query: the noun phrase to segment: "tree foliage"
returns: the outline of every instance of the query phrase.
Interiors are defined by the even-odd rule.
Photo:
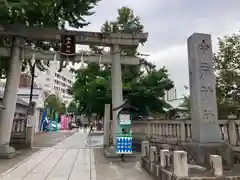
[[[111,99],[111,97],[108,90],[109,90],[110,82],[109,83],[110,72],[107,70],[101,69],[99,65],[95,63],[88,64],[88,67],[85,69],[81,69],[77,70],[76,75],[76,80],[73,86],[73,90],[74,98],[76,102],[79,106],[78,107],[78,111],[85,114],[89,115],[93,113],[98,113],[99,115],[103,115],[104,104],[109,103],[110,103]]]
[[[69,1],[61,0],[39,0],[35,1],[31,0],[19,0],[14,2],[12,0],[7,4],[10,6],[0,6],[0,22],[3,23],[20,24],[24,24],[29,27],[40,27],[38,28],[47,27],[52,27],[64,29],[67,23],[70,27],[81,28],[89,24],[89,22],[85,21],[85,17],[93,14],[92,8],[100,1],[98,0],[67,0]],[[33,43],[37,48],[48,50],[52,47],[55,49],[59,49],[59,44],[52,42],[35,41],[33,42],[28,41],[25,45],[32,47]],[[5,77],[7,71],[8,63],[8,59],[1,57],[0,60],[0,77]],[[6,39],[1,39],[0,44],[2,46],[12,46],[12,38]],[[23,64],[23,69],[26,67],[27,63],[25,60]],[[37,65],[42,63],[37,62]],[[38,65],[36,66],[42,66]]]
[[[67,112],[71,113],[78,114],[77,104],[73,101],[71,101],[67,108]]]
[[[170,90],[173,86],[173,82],[169,79],[166,68],[158,69],[152,64],[142,57],[140,60],[140,64],[135,66],[122,65],[123,93],[124,98],[128,99],[132,105],[136,106],[141,111],[142,115],[146,115],[150,112],[154,113],[163,111],[163,107],[167,107],[169,106],[163,99],[165,90]],[[111,78],[110,76],[111,66],[107,65],[100,65],[92,63],[85,69],[80,69],[76,71],[76,80],[73,86],[73,90],[74,98],[78,105],[79,110],[81,113],[88,114],[96,113],[99,115],[103,115],[104,109],[104,105],[107,103],[111,104]],[[132,33],[143,32],[143,26],[140,22],[140,18],[134,15],[133,10],[127,7],[123,7],[118,10],[118,18],[114,21],[106,21],[103,25],[101,29],[102,32],[125,32]],[[122,54],[130,56],[138,56],[137,48],[126,48],[122,50]],[[102,53],[102,49],[95,47],[91,47],[92,52]]]
[[[217,83],[217,96],[220,103],[224,103],[226,102],[233,97],[234,93],[240,90],[240,70],[239,72],[240,66],[240,35],[238,34],[234,34],[231,36],[226,36],[222,38],[219,38],[219,42],[218,43],[219,47],[218,51],[215,55],[215,59],[214,57],[215,63],[216,77]]]
[[[66,108],[64,103],[61,101],[59,97],[53,94],[54,95],[49,95],[45,100],[44,104],[46,108],[48,108],[52,109],[56,112],[60,113],[64,113],[66,112]]]

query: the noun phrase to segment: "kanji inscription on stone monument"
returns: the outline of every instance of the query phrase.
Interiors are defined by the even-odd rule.
[[[201,40],[203,41],[199,44],[199,49],[201,53],[202,54],[203,54],[209,49],[209,45],[207,44],[206,44],[205,40]]]

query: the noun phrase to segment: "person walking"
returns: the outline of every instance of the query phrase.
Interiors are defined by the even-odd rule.
[[[93,132],[93,122],[91,122],[90,125],[90,132]]]
[[[84,129],[83,129],[85,133],[87,130],[87,124],[84,124]]]

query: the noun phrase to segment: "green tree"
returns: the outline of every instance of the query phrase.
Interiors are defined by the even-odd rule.
[[[63,29],[65,29],[65,25],[67,24],[72,27],[80,28],[89,24],[89,22],[85,21],[85,17],[93,14],[95,12],[91,11],[100,0],[70,0],[66,1],[62,0],[40,0],[36,1],[28,0],[19,0],[14,2],[9,0],[9,6],[0,6],[0,23],[12,23],[24,24],[29,27],[53,27]],[[25,44],[31,47],[33,44],[38,48],[49,50],[51,46],[55,49],[59,49],[59,44],[53,42],[37,41],[31,42],[29,41]],[[8,64],[8,59],[0,57],[0,77],[5,78],[7,70]],[[6,39],[0,39],[0,46],[12,46],[13,38],[8,38]],[[25,60],[23,63],[23,70],[25,66],[26,68],[27,63]]]
[[[124,98],[129,99],[132,104],[137,107],[143,115],[147,115],[150,111],[154,113],[163,111],[163,107],[169,106],[163,99],[164,91],[173,87],[173,82],[169,79],[166,68],[157,69],[154,65],[142,58],[139,65],[134,66],[122,65],[123,86]],[[73,88],[73,92],[75,100],[79,105],[79,109],[81,113],[90,114],[92,113],[103,114],[104,110],[104,104],[111,103],[111,96],[110,71],[111,66],[109,65],[101,67],[96,64],[89,64],[86,69],[81,69],[76,72],[77,76]],[[143,26],[140,22],[140,18],[134,15],[133,10],[127,7],[123,7],[118,10],[118,16],[116,21],[106,21],[102,27],[101,32],[124,32],[131,33],[143,32]],[[122,54],[130,56],[138,56],[137,48],[126,48],[122,50]],[[92,47],[91,50],[96,53],[101,54],[103,50],[96,47]]]
[[[133,10],[127,7],[123,7],[119,9],[118,10],[118,16],[116,20],[114,21],[106,21],[103,25],[101,29],[102,32],[110,32],[117,33],[115,32],[135,33],[139,33],[143,32],[144,26],[141,24],[139,16],[135,16]],[[122,70],[123,78],[123,82],[130,81],[135,78],[141,76],[142,72],[140,69],[142,65],[146,65],[146,60],[142,58],[140,63],[141,65],[140,66],[136,66],[122,65]],[[137,53],[137,48],[128,48],[130,47],[122,49],[122,54],[124,54],[130,56],[136,56],[138,52]]]
[[[214,63],[216,78],[216,90],[218,106],[218,113],[220,119],[226,119],[227,116],[232,113],[236,113],[237,109],[239,109],[240,103],[239,99],[240,81],[240,60],[239,62],[240,56],[240,34],[233,34],[230,36],[226,36],[218,39],[218,50],[214,57]]]
[[[169,108],[170,106],[164,99],[165,91],[170,89],[173,88],[173,83],[169,78],[168,73],[167,75],[167,71],[164,67],[159,69],[155,69],[148,73],[141,76],[133,81],[129,83],[125,84],[124,88],[125,94],[124,92],[124,97],[128,99],[131,103],[133,105],[139,109],[141,113],[141,115],[147,116],[149,113],[149,111],[154,114],[160,113],[164,112],[163,108]]]
[[[218,51],[215,55],[214,57],[216,78],[217,82],[217,94],[218,100],[220,104],[229,103],[229,99],[234,100],[232,98],[234,93],[240,89],[240,60],[239,62],[240,56],[240,35],[238,34],[234,34],[230,36],[226,36],[222,38],[219,38],[218,43]]]
[[[52,109],[57,112],[60,113],[64,113],[66,112],[66,108],[64,103],[61,101],[59,97],[53,94],[54,95],[49,95],[45,100],[44,104],[46,108],[48,108]]]
[[[91,116],[92,113],[96,113],[101,116],[103,115],[104,109],[104,104],[109,103],[111,100],[111,94],[108,93],[109,85],[110,85],[109,81],[110,73],[109,71],[105,69],[101,69],[99,65],[95,63],[88,64],[88,67],[85,69],[80,69],[76,71],[76,80],[74,84],[72,89],[74,97],[75,102],[78,104],[78,112],[82,114],[85,114]]]
[[[77,104],[73,101],[72,100],[67,108],[67,112],[71,113],[78,114],[78,111]]]

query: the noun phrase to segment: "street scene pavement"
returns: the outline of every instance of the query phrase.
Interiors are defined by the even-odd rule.
[[[145,171],[140,168],[140,162],[134,159],[121,163],[119,159],[107,160],[103,155],[101,146],[103,140],[102,136],[88,136],[88,133],[80,131],[65,139],[60,142],[52,147],[47,147],[40,150],[39,151],[7,171],[1,174],[0,180],[66,180],[75,180],[79,179],[88,180],[124,180],[122,179],[133,180],[137,179],[140,180],[152,180]]]
[[[11,168],[16,164],[24,160],[29,157],[33,154],[42,149],[46,147],[51,147],[55,145],[66,138],[74,134],[75,132],[75,130],[71,131],[66,131],[50,132],[38,133],[34,135],[34,141],[33,148],[29,149],[17,149],[18,155],[15,157],[11,159],[0,159],[0,174]]]

